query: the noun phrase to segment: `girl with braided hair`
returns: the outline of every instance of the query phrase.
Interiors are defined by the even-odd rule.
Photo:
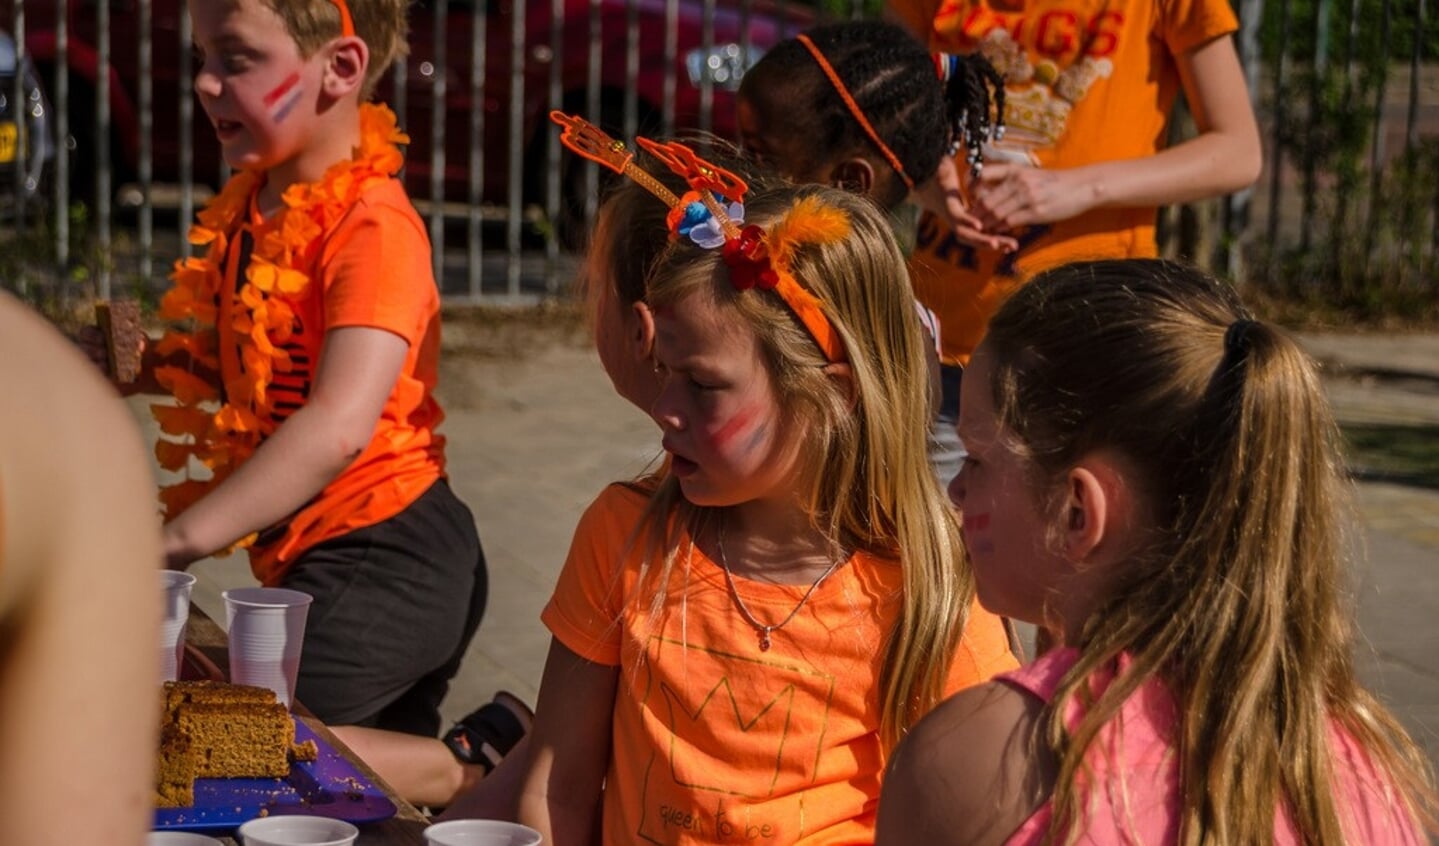
[[[880,21],[850,21],[816,28],[775,45],[744,77],[736,104],[742,144],[757,158],[794,181],[827,183],[870,196],[883,208],[892,209],[907,199],[913,190],[933,177],[942,160],[962,147],[976,172],[982,163],[982,144],[1002,132],[1003,95],[1002,80],[987,60],[978,55],[932,55],[900,26]]]
[[[981,173],[985,143],[1003,135],[1004,98],[1002,80],[988,60],[978,54],[933,56],[900,26],[880,21],[852,21],[819,27],[776,45],[744,76],[737,102],[741,143],[756,159],[796,182],[824,183],[867,195],[883,208],[894,210],[945,167],[962,148],[972,175]],[[936,411],[929,430],[930,461],[942,485],[958,472],[964,451],[954,432],[954,415],[939,414],[940,370],[937,343],[929,361]],[[943,334],[938,321],[921,298],[922,325],[935,340]],[[1005,249],[1009,239],[995,237],[990,246]]]

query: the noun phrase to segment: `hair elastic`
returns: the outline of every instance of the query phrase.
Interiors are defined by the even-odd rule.
[[[812,55],[852,115],[908,189],[913,190],[915,186],[913,179],[906,173],[902,164],[898,158],[878,134],[833,67],[820,50],[806,34],[801,33],[795,37]]]
[[[1249,333],[1261,324],[1257,321],[1245,317],[1234,321],[1227,327],[1224,338],[1224,348],[1226,356],[1234,356],[1243,354],[1248,352]]]
[[[347,4],[346,0],[331,0],[339,12],[341,20],[341,37],[354,37],[356,34],[350,10]]]

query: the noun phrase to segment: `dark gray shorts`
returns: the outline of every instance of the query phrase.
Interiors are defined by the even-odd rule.
[[[309,593],[315,598],[308,617],[296,694],[301,703],[327,724],[369,726],[436,737],[440,727],[439,706],[483,615],[487,596],[487,571],[472,513],[441,479],[399,515],[319,544],[304,553],[285,576],[281,586]]]

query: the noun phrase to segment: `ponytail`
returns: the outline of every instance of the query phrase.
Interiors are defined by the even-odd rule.
[[[1046,736],[1061,759],[1052,799],[1057,831],[1072,843],[1084,823],[1084,755],[1130,694],[1152,678],[1162,679],[1176,699],[1184,844],[1270,842],[1277,808],[1286,807],[1303,843],[1344,842],[1331,737],[1336,724],[1358,742],[1404,812],[1432,824],[1435,799],[1428,766],[1397,722],[1354,678],[1352,603],[1346,588],[1348,513],[1338,434],[1313,360],[1281,329],[1252,319],[1230,287],[1188,267],[1156,259],[1076,263],[1043,273],[1016,292],[992,319],[983,348],[989,351],[996,409],[1049,502],[1068,469],[1097,450],[1121,455],[1130,467],[1129,482],[1141,493],[1147,528],[1071,644],[1082,653],[1051,703]],[[1116,667],[1122,655],[1128,666],[1101,695],[1089,696],[1091,677]],[[1090,707],[1076,725],[1066,724],[1067,703],[1077,698]]]

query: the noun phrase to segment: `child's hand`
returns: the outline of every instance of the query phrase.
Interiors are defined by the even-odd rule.
[[[1067,220],[1099,205],[1098,191],[1078,171],[1070,169],[1046,169],[1008,162],[998,162],[985,166],[976,184],[972,186],[971,212],[988,232],[1008,232],[1023,226]]]
[[[959,241],[969,245],[1010,253],[1017,248],[1017,241],[1010,236],[987,233],[981,221],[966,204],[960,173],[952,157],[946,156],[941,159],[939,168],[934,177],[916,189],[915,195],[922,208],[949,222],[952,232]]]

